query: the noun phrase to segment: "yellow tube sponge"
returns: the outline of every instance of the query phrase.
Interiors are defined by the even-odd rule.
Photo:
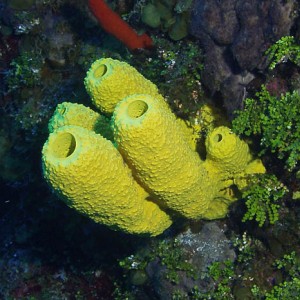
[[[199,137],[199,135],[200,127],[196,125],[192,125],[189,121],[178,118],[177,117],[176,121],[181,129],[182,133],[183,134],[192,150],[196,151],[197,149],[197,144]]]
[[[232,202],[237,200],[237,196],[234,192],[233,186],[237,186],[239,188],[247,186],[247,177],[244,175],[256,173],[264,173],[265,169],[261,161],[252,157],[248,144],[243,141],[228,128],[229,127],[220,126],[211,131],[208,135],[205,142],[207,154],[204,165],[217,185],[219,190],[214,199],[210,202],[209,207],[203,217],[207,219],[213,219],[225,217],[229,206]]]
[[[218,171],[219,175],[222,174],[221,176],[225,177],[229,175],[232,176],[233,174],[242,172],[250,162],[252,159],[248,145],[230,130],[230,128],[223,126],[221,126],[216,128],[208,134],[205,142],[207,154],[206,160],[207,164],[212,164]]]
[[[48,127],[50,133],[54,131],[60,127],[68,125],[77,125],[100,134],[107,139],[113,140],[113,134],[112,129],[110,125],[110,120],[104,116],[81,104],[74,103],[68,102],[64,102],[57,105],[56,109],[52,117],[49,122]]]
[[[114,137],[120,152],[132,170],[139,183],[150,193],[156,196],[164,205],[186,217],[191,219],[200,218],[207,208],[215,192],[215,183],[211,181],[208,173],[202,166],[202,162],[196,152],[192,150],[185,138],[179,125],[176,121],[176,117],[169,110],[164,108],[156,99],[149,95],[141,95],[131,95],[121,101],[117,106],[113,115]]]
[[[124,162],[121,156],[112,143],[100,135],[79,126],[63,126],[51,133],[42,150],[43,173],[45,178],[66,204],[97,222],[104,224],[113,229],[121,230],[128,233],[143,234],[153,236],[160,234],[172,224],[168,215],[159,208],[157,204],[147,200],[148,195],[133,179],[130,170]]]
[[[224,217],[227,213],[229,205],[238,198],[237,190],[247,186],[248,174],[264,173],[265,169],[261,161],[252,157],[248,145],[226,127],[227,123],[216,109],[207,105],[203,106],[194,122],[190,123],[176,118],[154,84],[145,78],[136,70],[126,63],[108,58],[98,60],[93,63],[84,81],[86,89],[96,107],[107,115],[113,114],[111,120],[83,105],[64,102],[58,106],[49,124],[50,135],[43,148],[42,155],[44,177],[62,199],[71,207],[95,221],[124,232],[152,236],[158,235],[171,225],[172,221],[168,214],[173,216],[180,215],[190,219],[214,219]],[[195,151],[201,149],[201,156]]]
[[[86,76],[84,81],[86,89],[91,98],[94,105],[101,111],[109,114],[113,113],[116,104],[128,95],[144,93],[160,98],[162,98],[155,84],[148,80],[135,69],[128,64],[120,61],[109,58],[104,58],[98,60],[93,63]]]

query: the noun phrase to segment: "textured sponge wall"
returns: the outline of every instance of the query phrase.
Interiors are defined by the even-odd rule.
[[[63,126],[70,125],[74,125],[82,127],[100,134],[107,139],[113,140],[113,134],[112,129],[110,125],[110,120],[104,116],[81,104],[66,102],[57,105],[56,109],[53,115],[48,124],[48,128],[50,133]]]
[[[118,104],[113,115],[114,133],[114,137],[120,152],[128,163],[137,179],[148,191],[160,199],[164,205],[186,217],[191,218],[199,218],[207,209],[216,189],[215,189],[207,171],[202,166],[203,163],[196,152],[191,149],[180,129],[175,116],[156,99],[148,95],[130,95]]]
[[[155,235],[162,233],[171,223],[170,217],[154,203],[147,200],[148,194],[133,180],[130,170],[124,162],[121,156],[110,141],[93,132],[78,126],[64,126],[51,133],[43,148],[42,156],[44,176],[51,186],[68,205],[97,222],[107,225],[112,228],[121,230],[128,233]]]
[[[132,94],[148,94],[163,99],[159,93],[157,87],[152,82],[148,80],[135,69],[128,64],[120,61],[109,58],[101,59],[94,62],[88,72],[84,82],[86,89],[89,94],[94,105],[101,111],[108,114],[113,113],[115,106],[119,102],[125,97]]]
[[[220,172],[224,176],[228,176],[228,174],[234,175],[234,174],[242,172],[253,158],[251,156],[249,146],[230,130],[230,128],[224,126],[220,126],[211,131],[207,137],[205,142],[207,154],[206,160],[214,165]]]
[[[247,144],[234,135],[228,127],[221,126],[227,123],[208,106],[202,108],[203,123],[197,127],[190,126],[187,122],[177,119],[168,106],[155,85],[145,78],[135,69],[126,63],[107,58],[98,60],[91,66],[85,79],[85,86],[96,108],[106,116],[80,104],[66,102],[59,104],[49,124],[50,135],[43,148],[43,169],[45,178],[61,198],[71,207],[94,220],[115,229],[130,233],[155,236],[161,233],[172,224],[169,214],[173,217],[180,215],[190,219],[214,219],[226,216],[230,204],[237,199],[236,188],[240,189],[248,185],[248,174],[266,172],[261,160],[254,160]],[[196,143],[201,125],[207,134],[201,149],[202,160],[196,151]]]

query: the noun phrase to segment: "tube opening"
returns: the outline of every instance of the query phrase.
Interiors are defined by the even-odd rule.
[[[52,151],[52,155],[57,158],[66,158],[70,156],[75,151],[76,147],[76,141],[75,136],[70,133],[67,132],[59,134],[52,143],[51,147]]]
[[[129,104],[127,112],[129,117],[134,118],[138,118],[145,114],[147,112],[148,108],[148,107],[147,103],[141,100],[136,100]]]
[[[216,141],[217,143],[223,140],[221,139],[223,138],[221,134],[216,134],[213,139],[215,143]]]
[[[95,78],[99,78],[105,75],[107,71],[107,66],[104,64],[102,64],[98,66],[94,71],[94,76]]]

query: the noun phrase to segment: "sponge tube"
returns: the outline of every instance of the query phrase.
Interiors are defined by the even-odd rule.
[[[191,149],[184,136],[181,129],[176,121],[176,117],[159,101],[150,95],[138,94],[129,96],[122,100],[117,106],[113,115],[114,133],[114,138],[120,152],[132,170],[134,175],[139,183],[150,193],[160,200],[164,205],[188,218],[200,218],[207,208],[214,195],[215,189],[207,171],[203,168],[203,164],[196,152]]]
[[[88,72],[84,81],[86,89],[91,98],[94,105],[101,111],[108,114],[112,114],[117,103],[121,101],[125,97],[132,94],[143,93],[162,98],[159,94],[158,90],[155,84],[148,80],[135,69],[127,63],[109,58],[101,59],[94,62]]]
[[[64,102],[57,105],[56,109],[52,117],[49,122],[48,127],[50,133],[54,131],[58,128],[64,126],[70,125],[74,125],[82,127],[100,134],[107,139],[113,141],[113,135],[111,127],[109,123],[109,119],[104,116],[81,104],[74,103],[68,102]]]
[[[230,175],[232,176],[237,173],[244,171],[246,167],[253,158],[252,158],[248,144],[242,140],[230,130],[230,128],[223,126],[221,126],[216,128],[208,134],[205,144],[206,144],[207,156],[207,162],[214,165],[222,176],[226,176]]]
[[[66,204],[97,222],[107,225],[113,229],[122,230],[128,233],[143,234],[154,236],[160,234],[172,224],[168,215],[160,209],[158,205],[147,200],[148,195],[134,180],[129,169],[112,143],[101,136],[79,126],[64,126],[51,133],[43,148],[42,155],[44,177]]]

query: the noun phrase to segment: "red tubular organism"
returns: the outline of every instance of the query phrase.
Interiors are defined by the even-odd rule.
[[[90,9],[102,27],[105,31],[111,34],[122,42],[131,50],[143,48],[151,48],[153,45],[152,39],[146,34],[138,35],[125,21],[121,19],[119,15],[114,12],[106,3],[104,0],[89,0],[89,5]]]

